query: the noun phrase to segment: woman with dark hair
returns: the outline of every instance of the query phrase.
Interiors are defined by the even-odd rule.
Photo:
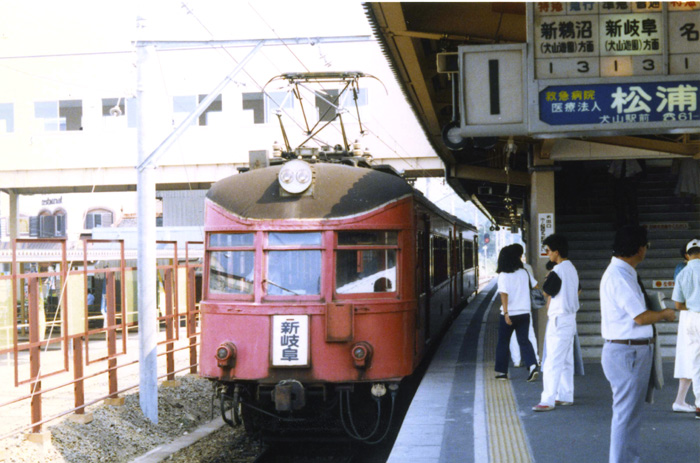
[[[515,367],[519,367],[522,366],[522,357],[516,335],[512,335],[510,339],[509,348],[512,362]],[[529,264],[523,261],[524,249],[522,245],[518,243],[510,245],[523,264],[524,269],[527,271],[531,278],[534,278],[534,270]],[[528,338],[533,348],[538,366],[540,363],[540,359],[538,353],[537,339],[536,338],[533,326],[533,321],[531,317],[528,332]],[[531,287],[536,288],[536,284]]]
[[[538,376],[536,359],[534,350],[528,339],[528,331],[531,317],[530,286],[535,286],[538,282],[532,278],[524,268],[517,251],[511,246],[507,246],[499,252],[497,271],[498,275],[498,290],[502,302],[500,315],[495,367],[496,379],[504,380],[508,379],[508,365],[510,357],[509,342],[514,330],[522,353],[523,361],[529,368],[528,381],[534,381]]]

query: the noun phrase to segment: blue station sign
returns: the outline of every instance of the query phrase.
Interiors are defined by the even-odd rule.
[[[691,81],[655,82],[611,84],[596,84],[549,86],[539,92],[540,121],[553,126],[593,124],[605,125],[610,124],[632,128],[636,125],[652,122],[697,121],[700,125],[700,108],[698,108],[698,91],[700,87],[700,80]]]

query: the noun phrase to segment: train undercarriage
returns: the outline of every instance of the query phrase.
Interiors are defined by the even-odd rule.
[[[399,382],[375,383],[341,383],[303,384],[296,380],[285,380],[275,384],[261,384],[253,382],[220,383],[215,395],[224,421],[231,426],[243,425],[248,435],[265,439],[278,439],[300,435],[315,436],[326,439],[330,437],[345,437],[368,444],[380,443],[388,434],[395,416]]]

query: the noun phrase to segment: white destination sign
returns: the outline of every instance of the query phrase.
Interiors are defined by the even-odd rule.
[[[280,315],[272,317],[272,365],[278,367],[301,366],[309,366],[309,317],[306,315],[299,315],[291,316]]]

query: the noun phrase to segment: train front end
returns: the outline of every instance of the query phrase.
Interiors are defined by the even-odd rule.
[[[400,379],[412,373],[416,363],[416,301],[412,290],[414,274],[413,190],[402,178],[370,169],[337,164],[313,163],[295,160],[276,166],[257,169],[216,182],[207,195],[205,218],[206,244],[204,295],[201,305],[201,374],[220,383],[221,408],[226,420],[236,424],[243,420],[249,432],[290,428],[327,428],[329,422],[340,423],[347,433],[360,440],[377,439],[380,435],[381,403],[394,397]]]

